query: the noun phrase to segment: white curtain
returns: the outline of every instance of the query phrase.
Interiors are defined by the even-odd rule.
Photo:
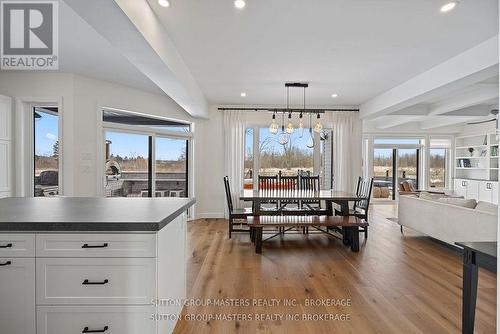
[[[230,186],[234,208],[240,208],[241,204],[239,200],[239,194],[243,187],[244,154],[245,140],[245,132],[246,128],[245,121],[245,117],[244,113],[236,111],[224,111],[223,119],[224,133],[224,159],[225,173],[229,178]]]
[[[333,186],[335,190],[353,192],[356,190],[357,181],[358,177],[362,175],[362,124],[357,112],[336,112],[332,114],[333,130],[333,175],[334,179]]]

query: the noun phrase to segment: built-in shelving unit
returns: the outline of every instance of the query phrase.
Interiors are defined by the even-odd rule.
[[[455,178],[462,179],[493,181],[498,181],[498,172],[499,168],[498,157],[498,143],[493,132],[482,134],[456,137],[455,142]]]
[[[495,133],[485,133],[481,134],[456,137],[455,142],[455,161],[454,193],[465,198],[475,199],[479,201],[485,201],[497,204],[498,200],[499,157],[498,154],[499,148]]]

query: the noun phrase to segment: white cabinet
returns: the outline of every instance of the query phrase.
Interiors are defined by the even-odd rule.
[[[11,121],[12,117],[11,112],[11,107],[12,103],[10,98],[5,96],[0,95],[0,191],[4,194],[0,197],[7,197],[12,190],[12,170],[11,172],[12,164],[12,140]]]
[[[461,196],[468,199],[475,199],[479,201],[492,202],[490,203],[498,204],[498,181],[483,181],[463,179],[454,179],[454,191],[456,195]]]
[[[465,199],[467,196],[467,188],[466,181],[462,179],[455,179],[454,182],[454,191],[457,196],[463,196]]]
[[[11,334],[35,334],[35,259],[2,257],[0,260],[0,333]]]
[[[82,333],[94,331],[100,331],[107,334],[156,334],[156,321],[151,320],[151,316],[156,312],[153,306],[40,306],[37,311],[37,334],[59,334]]]
[[[64,334],[102,331],[106,328],[105,334],[172,333],[182,308],[179,304],[162,307],[152,304],[156,300],[184,300],[186,296],[186,214],[182,214],[156,233],[152,234],[114,233],[0,233],[0,334]],[[155,320],[155,314],[169,315],[168,319]]]
[[[481,201],[492,202],[490,203],[498,204],[498,182],[486,181],[481,181],[479,187],[479,193],[478,200]]]
[[[466,180],[467,194],[466,198],[471,199],[476,199],[476,201],[479,197],[479,189],[480,181],[472,180]]]

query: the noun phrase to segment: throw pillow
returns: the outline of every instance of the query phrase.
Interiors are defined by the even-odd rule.
[[[475,209],[479,211],[491,213],[497,215],[498,213],[498,206],[492,203],[479,201],[476,206]]]
[[[433,194],[426,192],[420,192],[419,194],[419,198],[425,199],[428,200],[437,200],[443,196],[437,194]]]
[[[437,200],[442,203],[458,206],[473,209],[475,208],[477,203],[475,199],[470,199],[450,198],[441,198]]]

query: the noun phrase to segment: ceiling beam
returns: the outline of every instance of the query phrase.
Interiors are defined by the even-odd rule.
[[[425,120],[420,123],[420,128],[423,130],[428,130],[447,126],[459,124],[477,120],[485,119],[485,116],[435,116],[429,118]]]
[[[498,35],[442,63],[394,88],[379,95],[364,103],[360,107],[360,117],[364,119],[372,119],[382,115],[386,115],[419,103],[425,103],[428,99],[446,95],[457,90],[480,82],[493,77],[498,76]]]
[[[149,5],[146,0],[136,0],[132,1],[124,0],[105,1],[99,0],[64,0],[70,7],[135,66],[139,70],[188,113],[193,117],[208,118],[208,104],[206,99],[189,69],[176,49],[166,30]]]
[[[385,116],[379,117],[376,121],[376,127],[381,130],[386,129],[392,128],[400,125],[412,122],[414,122],[422,120],[422,119],[427,116],[409,115],[387,115],[389,116]]]
[[[499,96],[499,86],[495,84],[477,84],[472,86],[471,90],[465,92],[459,96],[454,96],[450,98],[440,102],[432,105],[430,109],[429,115],[434,116],[439,115],[458,110],[478,105],[496,98]]]

